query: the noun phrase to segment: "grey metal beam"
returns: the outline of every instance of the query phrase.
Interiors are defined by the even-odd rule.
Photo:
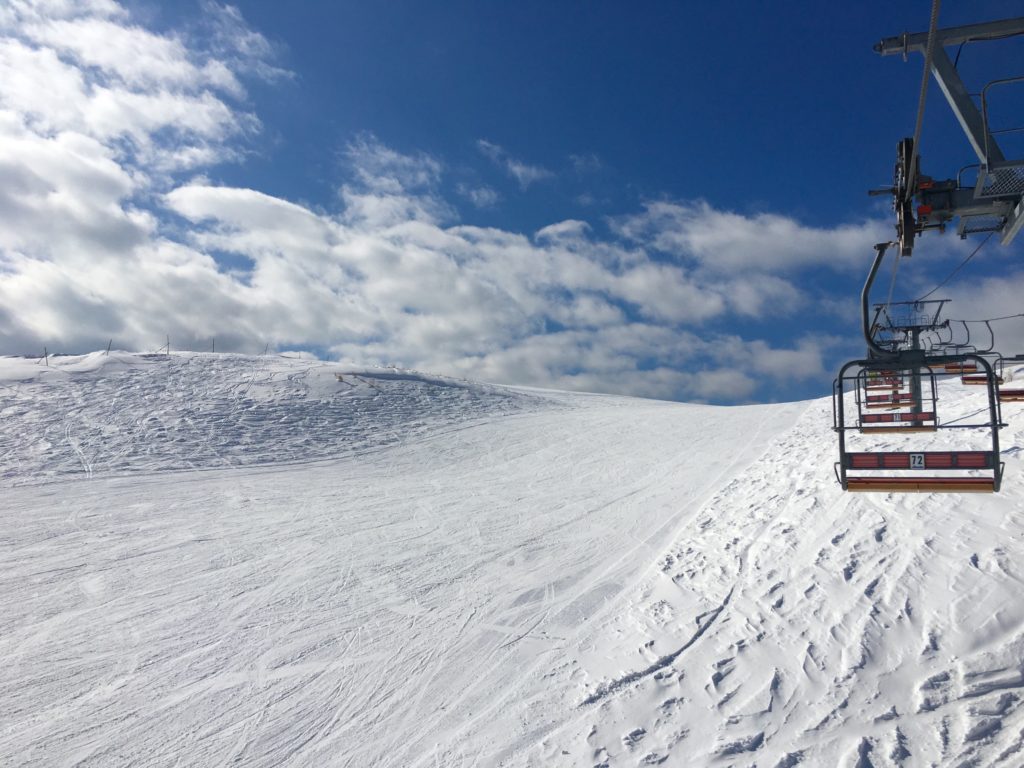
[[[954,45],[969,41],[998,38],[1010,35],[1024,33],[1024,16],[1008,19],[936,30],[936,44],[941,45]],[[874,46],[874,50],[883,56],[915,51],[923,52],[927,46],[928,33],[924,32],[885,38]]]
[[[1001,233],[1001,242],[1004,246],[1010,244],[1017,235],[1024,224],[1024,201],[1021,201],[1010,216]]]
[[[982,164],[1004,161],[1004,155],[993,137],[987,131],[981,114],[964,85],[956,69],[943,48],[937,47],[933,50],[932,63],[933,73],[950,106],[961,125]]]

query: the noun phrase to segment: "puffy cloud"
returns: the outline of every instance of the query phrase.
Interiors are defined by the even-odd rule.
[[[35,253],[46,258],[74,261],[92,257],[85,255],[95,249],[101,259],[106,252],[119,252],[145,241],[154,229],[151,215],[124,203],[141,184],[139,176],[117,163],[113,149],[92,138],[78,133],[64,132],[51,136],[41,135],[28,129],[14,113],[0,110],[0,161],[4,182],[0,189],[0,248]]]
[[[214,61],[199,64],[191,60],[190,52],[179,39],[154,34],[135,26],[126,26],[112,19],[93,16],[73,19],[55,18],[27,23],[20,28],[25,38],[35,44],[53,51],[62,57],[85,69],[94,68],[130,87],[193,89],[196,85],[213,87],[240,97],[245,92],[234,74],[223,63]]]
[[[237,157],[237,149],[227,147],[226,140],[254,133],[261,126],[255,116],[232,107],[227,100],[244,97],[244,89],[232,69],[207,51],[188,47],[179,37],[156,34],[131,24],[124,9],[112,3],[21,2],[15,2],[0,18],[0,106],[42,135],[73,132],[96,139],[133,163],[158,171],[180,170]]]
[[[272,63],[273,47],[228,6],[203,5],[211,30],[201,45],[194,36],[159,35],[133,24],[129,14],[115,2],[12,1],[0,10],[0,279],[0,352],[19,353],[44,345],[76,350],[102,346],[111,337],[123,347],[156,348],[169,333],[174,347],[206,348],[213,335],[219,349],[262,349],[264,344],[319,346],[352,361],[390,363],[511,383],[718,401],[754,397],[764,382],[819,377],[830,343],[805,339],[781,348],[726,332],[729,317],[759,318],[789,313],[810,298],[791,278],[799,268],[862,257],[876,237],[871,223],[828,230],[810,228],[777,214],[742,216],[699,202],[651,203],[639,214],[615,220],[611,238],[580,219],[556,221],[532,234],[464,224],[441,194],[444,164],[426,153],[402,153],[365,133],[342,149],[349,170],[330,211],[292,202],[252,189],[222,186],[184,173],[238,155],[246,136],[259,129],[258,120],[239,104],[245,77],[286,77]],[[551,174],[511,158],[501,147],[482,140],[478,149],[525,187]],[[464,187],[458,192],[478,206],[493,205],[498,195],[487,187]]]
[[[115,0],[8,0],[0,9],[0,24],[8,26],[18,23],[80,17],[103,18],[125,18],[127,14],[124,8]]]
[[[675,323],[698,323],[721,314],[725,309],[726,301],[722,294],[709,286],[697,283],[681,269],[675,266],[655,263],[645,263],[629,269],[622,274],[616,282],[617,294],[637,307],[639,313],[654,320]]]
[[[947,296],[952,300],[944,309],[943,316],[968,321],[981,321],[993,318],[1001,318],[991,323],[995,349],[1008,356],[1024,355],[1024,317],[1019,316],[1024,313],[1024,271],[1011,271],[1000,276],[982,279],[976,282],[951,286],[943,297]],[[989,347],[991,337],[983,322],[969,322],[970,341],[981,348]],[[957,323],[953,330],[956,340],[963,341],[968,337],[963,326]]]
[[[693,262],[710,271],[727,273],[745,270],[760,272],[775,272],[813,266],[842,270],[863,265],[870,259],[872,244],[892,238],[891,225],[873,220],[826,229],[803,225],[789,217],[771,213],[747,215],[715,209],[705,201],[683,202],[648,202],[643,213],[616,218],[612,224],[622,236],[665,253]]]
[[[372,134],[364,134],[349,144],[344,153],[354,177],[353,182],[343,185],[339,193],[345,207],[348,222],[365,227],[384,227],[398,225],[408,221],[431,222],[447,221],[455,219],[455,210],[435,193],[442,171],[442,163],[424,153],[414,156],[402,154],[382,144]]]

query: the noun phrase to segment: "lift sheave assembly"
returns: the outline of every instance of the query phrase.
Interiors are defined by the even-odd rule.
[[[945,47],[1006,38],[1024,34],[1024,17],[950,28],[927,33],[907,34],[883,39],[874,49],[883,56],[919,52],[926,56],[926,66],[934,76],[979,161],[962,167],[955,178],[939,180],[921,174],[916,139],[907,137],[898,143],[893,186],[874,193],[891,193],[897,220],[897,237],[902,255],[910,256],[917,235],[928,230],[944,230],[953,219],[958,219],[957,232],[962,237],[977,233],[997,233],[1004,245],[1012,242],[1024,224],[1024,211],[1021,201],[1024,190],[1024,159],[1007,159],[997,137],[1022,130],[1021,126],[992,125],[990,115],[992,105],[1007,86],[1024,85],[1024,77],[1010,77],[991,80],[980,89],[980,107],[965,86]]]

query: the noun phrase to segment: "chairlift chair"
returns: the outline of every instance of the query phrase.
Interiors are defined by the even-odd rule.
[[[969,360],[965,361],[948,362],[943,365],[944,372],[954,374],[968,374],[977,373],[979,369],[977,363]]]
[[[875,338],[878,326],[870,322],[868,309],[870,290],[886,252],[894,243],[880,243],[861,294],[862,333],[868,345],[868,358],[845,363],[833,383],[833,427],[838,436],[839,460],[835,465],[835,476],[844,490],[858,492],[998,492],[1004,466],[999,460],[998,430],[1002,426],[996,377],[991,363],[977,352],[931,355],[919,347],[921,333],[938,327],[938,309],[927,322],[916,320],[905,325],[912,328],[910,349],[893,350],[879,344]],[[966,429],[987,432],[990,448],[985,450],[960,450],[848,451],[846,433],[905,433],[934,432],[940,430]],[[988,397],[987,419],[974,423],[940,424],[937,412],[936,375],[972,369],[984,372]],[[895,375],[910,385],[908,391],[893,390],[887,394],[868,395],[867,383]],[[853,383],[858,417],[854,425],[847,422],[845,400],[846,385]],[[886,408],[887,413],[872,413],[875,407]],[[926,377],[931,387],[923,387]]]
[[[973,352],[993,359],[997,385],[1003,383],[1003,370],[1002,357],[998,352],[994,352],[995,342],[995,334],[991,326],[991,321],[970,321],[984,323],[989,335],[989,344],[985,349],[974,348]],[[987,380],[984,374],[979,374],[976,367],[972,371],[964,367],[961,371],[961,383],[969,385],[980,385],[985,384]],[[968,321],[962,321],[964,325],[968,328]],[[970,338],[970,333],[968,329],[968,338]]]
[[[998,395],[1000,402],[1024,402],[1024,388],[1006,388],[1000,385]],[[1003,366],[1007,362],[1015,363],[1019,362],[1024,364],[1024,353],[1011,357],[1000,358],[1000,362]]]
[[[846,424],[844,384],[862,377],[865,371],[883,365],[891,367],[894,361],[871,359],[852,361],[844,365],[834,383],[834,428],[839,438],[839,460],[835,465],[836,477],[844,490],[855,492],[997,492],[1001,484],[1003,465],[999,460],[998,428],[1002,426],[994,372],[989,362],[978,355],[969,354],[962,356],[948,356],[934,362],[945,363],[965,363],[971,358],[984,370],[987,377],[989,407],[987,420],[971,423],[939,424],[932,399],[932,411],[917,407],[908,412],[898,411],[882,414],[858,412],[857,425]],[[851,430],[861,432],[907,433],[957,429],[970,429],[988,432],[991,448],[984,450],[959,450],[847,451],[846,433]],[[912,350],[899,356],[906,376],[929,376],[934,382],[934,374],[922,372],[924,356]],[[920,474],[929,471],[943,474]]]
[[[987,376],[983,373],[975,372],[964,372],[961,376],[961,383],[965,385],[985,385],[987,382]],[[999,386],[1004,383],[1004,365],[1002,356],[997,353],[992,356],[992,364],[995,377],[995,383]],[[990,357],[987,353],[985,356]]]
[[[908,391],[891,390],[885,395],[870,395],[861,391],[869,388],[864,382],[873,380],[875,371],[868,367],[860,369],[853,377],[857,383],[855,401],[857,408],[856,427],[860,433],[879,432],[896,433],[914,431],[934,431],[937,425],[936,414],[937,393],[934,374],[926,369],[902,371],[887,370],[886,379],[899,379],[901,386],[909,386]],[[845,381],[838,381],[837,385],[845,391]],[[922,386],[922,380],[926,375],[929,387]],[[882,408],[886,410],[883,414],[876,411]]]
[[[903,376],[891,375],[889,376],[876,377],[866,380],[863,385],[864,392],[877,391],[885,391],[894,392],[901,389],[906,384]]]

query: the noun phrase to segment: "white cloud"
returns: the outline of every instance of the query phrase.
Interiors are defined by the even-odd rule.
[[[805,306],[809,300],[797,286],[785,279],[771,274],[750,275],[744,271],[721,282],[713,281],[731,311],[737,315],[756,318],[770,316],[791,315]]]
[[[231,67],[208,52],[188,47],[180,37],[156,34],[130,23],[126,11],[112,3],[15,2],[0,19],[0,107],[9,110],[42,135],[73,131],[96,139],[141,165],[165,172],[238,157],[238,149],[226,147],[227,140],[254,133],[260,126],[258,118],[231,105],[228,100],[244,97],[244,89]]]
[[[532,166],[517,160],[511,159],[506,159],[506,168],[510,175],[518,182],[521,189],[525,190],[531,185],[542,180],[553,177],[553,173],[539,166]]]
[[[140,177],[117,163],[113,150],[93,138],[72,132],[63,132],[52,136],[41,136],[24,126],[14,114],[0,110],[0,166],[4,180],[0,188],[0,248],[36,253],[44,258],[83,259],[89,249],[120,251],[145,241],[152,232],[153,222],[149,215],[124,203],[143,183]]]
[[[700,285],[678,267],[663,264],[647,263],[629,269],[622,274],[618,285],[620,296],[637,307],[641,315],[655,320],[676,323],[698,323],[721,314],[725,310],[726,302],[724,295],[707,285]]]
[[[757,382],[745,373],[743,368],[739,367],[731,369],[703,370],[695,373],[689,388],[694,394],[703,399],[708,400],[742,401],[750,397],[757,388]]]
[[[477,147],[480,152],[497,164],[501,163],[504,157],[504,150],[498,145],[480,138],[477,142]]]
[[[580,219],[555,221],[532,235],[459,223],[454,208],[440,195],[444,164],[426,153],[401,153],[366,133],[342,149],[349,172],[339,187],[335,210],[314,209],[252,189],[222,186],[186,173],[240,154],[259,121],[238,103],[246,75],[277,77],[266,38],[248,29],[235,8],[208,4],[213,44],[201,45],[195,35],[159,35],[135,25],[127,11],[112,2],[15,2],[0,8],[0,326],[0,352],[22,352],[44,345],[73,351],[102,346],[111,336],[122,347],[155,348],[170,334],[173,346],[206,348],[214,335],[219,349],[262,349],[265,343],[322,346],[358,362],[385,362],[506,382],[683,398],[744,399],[755,393],[760,381],[820,375],[825,343],[803,340],[787,349],[723,333],[715,323],[736,314],[757,318],[792,312],[809,298],[790,278],[795,269],[824,262],[816,248],[828,241],[830,257],[863,259],[876,224],[857,225],[829,232],[777,215],[744,216],[697,203],[649,204],[643,212],[614,222],[620,237],[608,238]],[[481,141],[478,148],[525,187],[552,174],[509,157],[500,146]],[[488,187],[463,187],[458,192],[478,205],[493,205],[498,195]]]
[[[591,228],[588,223],[578,220],[565,220],[545,227],[536,233],[536,239],[554,242],[577,242],[586,237]]]
[[[211,53],[216,59],[210,63],[221,66],[229,71],[252,75],[269,82],[294,78],[294,73],[272,63],[279,57],[276,48],[268,39],[248,25],[237,7],[205,0],[202,4],[203,16],[206,26],[212,30]]]
[[[456,211],[435,193],[443,168],[440,162],[426,154],[406,155],[385,146],[373,134],[364,134],[348,144],[343,152],[354,177],[353,182],[342,186],[339,193],[344,204],[348,221],[366,227],[396,226],[408,221],[436,222],[454,220]]]
[[[103,18],[125,18],[127,14],[124,8],[114,0],[7,0],[0,8],[0,24],[5,26],[39,20],[60,19],[80,17]]]
[[[799,340],[794,348],[786,349],[777,349],[760,340],[750,341],[737,340],[730,344],[725,345],[730,351],[733,361],[744,368],[780,381],[795,381],[824,378],[826,374],[824,355],[828,349],[836,344],[837,340],[828,336],[808,336]]]
[[[599,157],[595,154],[571,154],[569,157],[575,171],[581,174],[598,172],[603,169],[604,165]]]
[[[614,219],[613,226],[622,236],[671,255],[695,262],[707,270],[725,273],[746,270],[771,273],[811,266],[842,270],[869,265],[873,243],[892,239],[891,225],[872,220],[830,228],[809,227],[789,217],[771,213],[747,215],[715,209],[705,201],[689,202],[648,202],[643,213]]]
[[[18,40],[9,37],[0,39],[0,106],[9,111],[17,122],[23,121],[30,124],[39,131],[48,133],[70,129],[85,130],[85,111],[89,100],[84,77],[80,70],[61,61],[55,51],[35,49]]]
[[[43,46],[83,68],[94,68],[130,87],[147,87],[193,89],[197,86],[210,86],[227,92],[236,97],[244,95],[244,90],[232,71],[219,62],[212,62],[202,65],[193,62],[186,46],[179,39],[154,34],[135,26],[125,26],[109,18],[87,17],[74,19],[52,19],[25,24],[20,28],[24,37],[36,45]]]
[[[499,194],[492,188],[485,186],[473,186],[463,183],[459,183],[456,188],[457,193],[471,202],[476,208],[481,209],[491,208],[495,206],[500,199]]]
[[[526,190],[533,184],[539,181],[545,180],[554,176],[552,172],[542,167],[531,165],[510,156],[501,146],[480,138],[477,142],[478,150],[496,165],[501,168],[511,177],[516,180],[522,190]]]
[[[432,189],[438,183],[442,170],[441,162],[425,154],[413,156],[402,154],[384,145],[373,134],[365,134],[348,144],[345,153],[358,179],[365,188],[377,193],[398,193]]]
[[[943,317],[976,321],[994,318],[1006,318],[994,321],[991,325],[995,338],[995,349],[1008,356],[1024,355],[1024,317],[1019,317],[1024,311],[1024,271],[1009,271],[1001,276],[983,279],[975,282],[954,284],[936,298],[950,297],[950,303],[944,307]],[[989,332],[982,322],[972,322],[970,326],[971,340],[981,349],[991,344]],[[962,325],[954,329],[957,340],[963,341],[966,336]]]

